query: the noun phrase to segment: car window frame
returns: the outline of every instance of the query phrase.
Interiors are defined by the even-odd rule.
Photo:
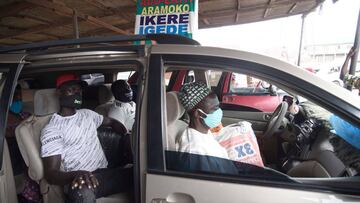
[[[1,72],[5,72],[7,73],[5,82],[2,93],[1,91],[0,94],[0,146],[0,170],[2,170],[3,158],[3,153],[5,136],[7,123],[8,111],[10,107],[10,103],[12,102],[12,98],[15,91],[15,88],[17,84],[17,80],[18,78],[23,65],[22,63],[3,63],[1,64],[0,65],[0,70]]]
[[[185,65],[189,67],[193,66],[200,67],[218,67],[224,71],[254,75],[262,79],[268,79],[269,76],[274,77],[269,82],[277,82],[281,85],[284,81],[279,80],[284,74],[288,77],[286,82],[290,85],[294,82],[299,84],[299,82],[307,87],[313,85],[305,81],[282,72],[279,70],[254,62],[217,56],[198,55],[196,56],[185,54],[161,54],[157,53],[151,55],[149,71],[149,95],[152,95],[149,101],[148,115],[153,116],[148,120],[147,139],[147,173],[169,176],[174,176],[204,180],[208,180],[220,182],[225,182],[266,186],[273,187],[323,192],[332,192],[344,194],[360,194],[355,188],[338,188],[334,183],[331,187],[320,185],[313,185],[302,183],[285,183],[277,181],[252,179],[244,177],[232,177],[217,174],[215,175],[192,173],[186,173],[178,171],[169,171],[166,169],[164,144],[165,146],[165,140],[166,130],[166,124],[165,115],[166,111],[165,104],[165,86],[160,84],[164,76],[164,67],[167,66]],[[349,109],[356,107],[343,105],[342,108],[350,114]],[[320,94],[324,97],[332,95],[322,90]],[[321,90],[317,86],[311,91]],[[256,73],[251,69],[258,68]],[[340,100],[335,102],[346,103]],[[340,111],[343,115],[345,113]]]

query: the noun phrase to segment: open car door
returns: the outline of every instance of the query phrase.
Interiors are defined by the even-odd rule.
[[[180,133],[187,124],[185,120],[181,120],[182,116],[180,104],[174,100],[167,101],[167,95],[164,81],[167,68],[176,66],[187,67],[194,69],[209,70],[219,70],[252,75],[284,87],[296,87],[295,92],[314,99],[327,106],[337,106],[337,112],[345,114],[356,123],[360,123],[360,110],[358,106],[353,106],[343,100],[328,99],[331,95],[322,88],[312,85],[304,75],[303,79],[294,73],[298,68],[289,64],[273,59],[249,53],[237,51],[213,48],[172,45],[161,45],[152,47],[148,76],[145,89],[142,110],[147,110],[141,113],[142,133],[140,140],[140,148],[145,150],[139,150],[141,163],[141,178],[142,202],[162,203],[167,202],[254,202],[328,202],[359,201],[360,197],[358,190],[359,180],[354,177],[345,177],[337,179],[328,178],[321,180],[317,178],[309,179],[294,178],[280,172],[267,167],[262,168],[229,160],[198,154],[182,153],[173,148],[176,138],[173,134]],[[180,126],[177,121],[184,122]]]
[[[0,55],[0,170],[0,202],[8,203],[17,202],[17,197],[14,179],[11,162],[9,154],[9,150],[6,141],[5,137],[7,121],[8,109],[12,101],[12,97],[17,83],[17,79],[23,64],[21,63],[22,57],[21,55]]]

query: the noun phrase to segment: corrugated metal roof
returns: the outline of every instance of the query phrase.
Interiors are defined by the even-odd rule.
[[[74,34],[73,29],[73,14],[75,10],[79,18],[79,27],[80,37],[97,36],[103,36],[119,34],[132,34],[134,30],[135,20],[136,0],[32,0],[2,0],[0,3],[0,45],[7,45],[19,44],[51,40],[72,38]],[[199,0],[199,28],[205,28],[246,23],[306,13],[311,12],[325,0]]]

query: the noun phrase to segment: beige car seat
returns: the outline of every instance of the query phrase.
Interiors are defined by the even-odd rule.
[[[108,112],[110,108],[113,103],[114,99],[114,97],[111,91],[111,84],[105,84],[100,86],[99,86],[98,90],[99,102],[100,105],[95,108],[95,111],[100,114],[106,116],[108,115]]]
[[[48,184],[44,177],[44,170],[42,160],[40,156],[40,139],[41,131],[47,124],[54,113],[59,111],[59,104],[55,89],[43,89],[35,92],[34,97],[34,114],[20,124],[16,129],[16,136],[20,151],[26,164],[28,167],[28,171],[29,177],[40,184],[40,190],[43,196],[44,203],[51,203],[64,202],[63,187]],[[129,202],[128,194],[116,194],[105,198],[98,199],[97,202]]]
[[[21,90],[22,94],[23,110],[25,112],[27,112],[33,114],[34,110],[34,94],[36,90],[34,89],[23,89]]]
[[[175,146],[176,140],[184,131],[188,125],[186,122],[179,120],[183,115],[185,112],[185,110],[179,100],[177,92],[167,92],[166,97],[167,120],[167,145],[166,150],[175,151],[176,151],[176,147]]]
[[[15,132],[20,151],[25,162],[28,167],[28,174],[30,178],[34,180],[40,184],[40,190],[43,196],[44,202],[63,202],[64,199],[62,190],[63,191],[62,187],[51,185],[50,186],[44,178],[44,173],[43,164],[40,155],[40,139],[41,131],[49,121],[53,113],[57,112],[59,109],[59,105],[55,89],[43,89],[35,92],[34,97],[34,114],[25,120],[17,127]]]

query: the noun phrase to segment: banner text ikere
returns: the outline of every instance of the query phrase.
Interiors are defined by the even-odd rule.
[[[140,19],[139,34],[148,34],[161,33],[176,34],[185,35],[189,33],[189,14],[171,14],[167,15],[163,15],[145,16],[140,16]]]

